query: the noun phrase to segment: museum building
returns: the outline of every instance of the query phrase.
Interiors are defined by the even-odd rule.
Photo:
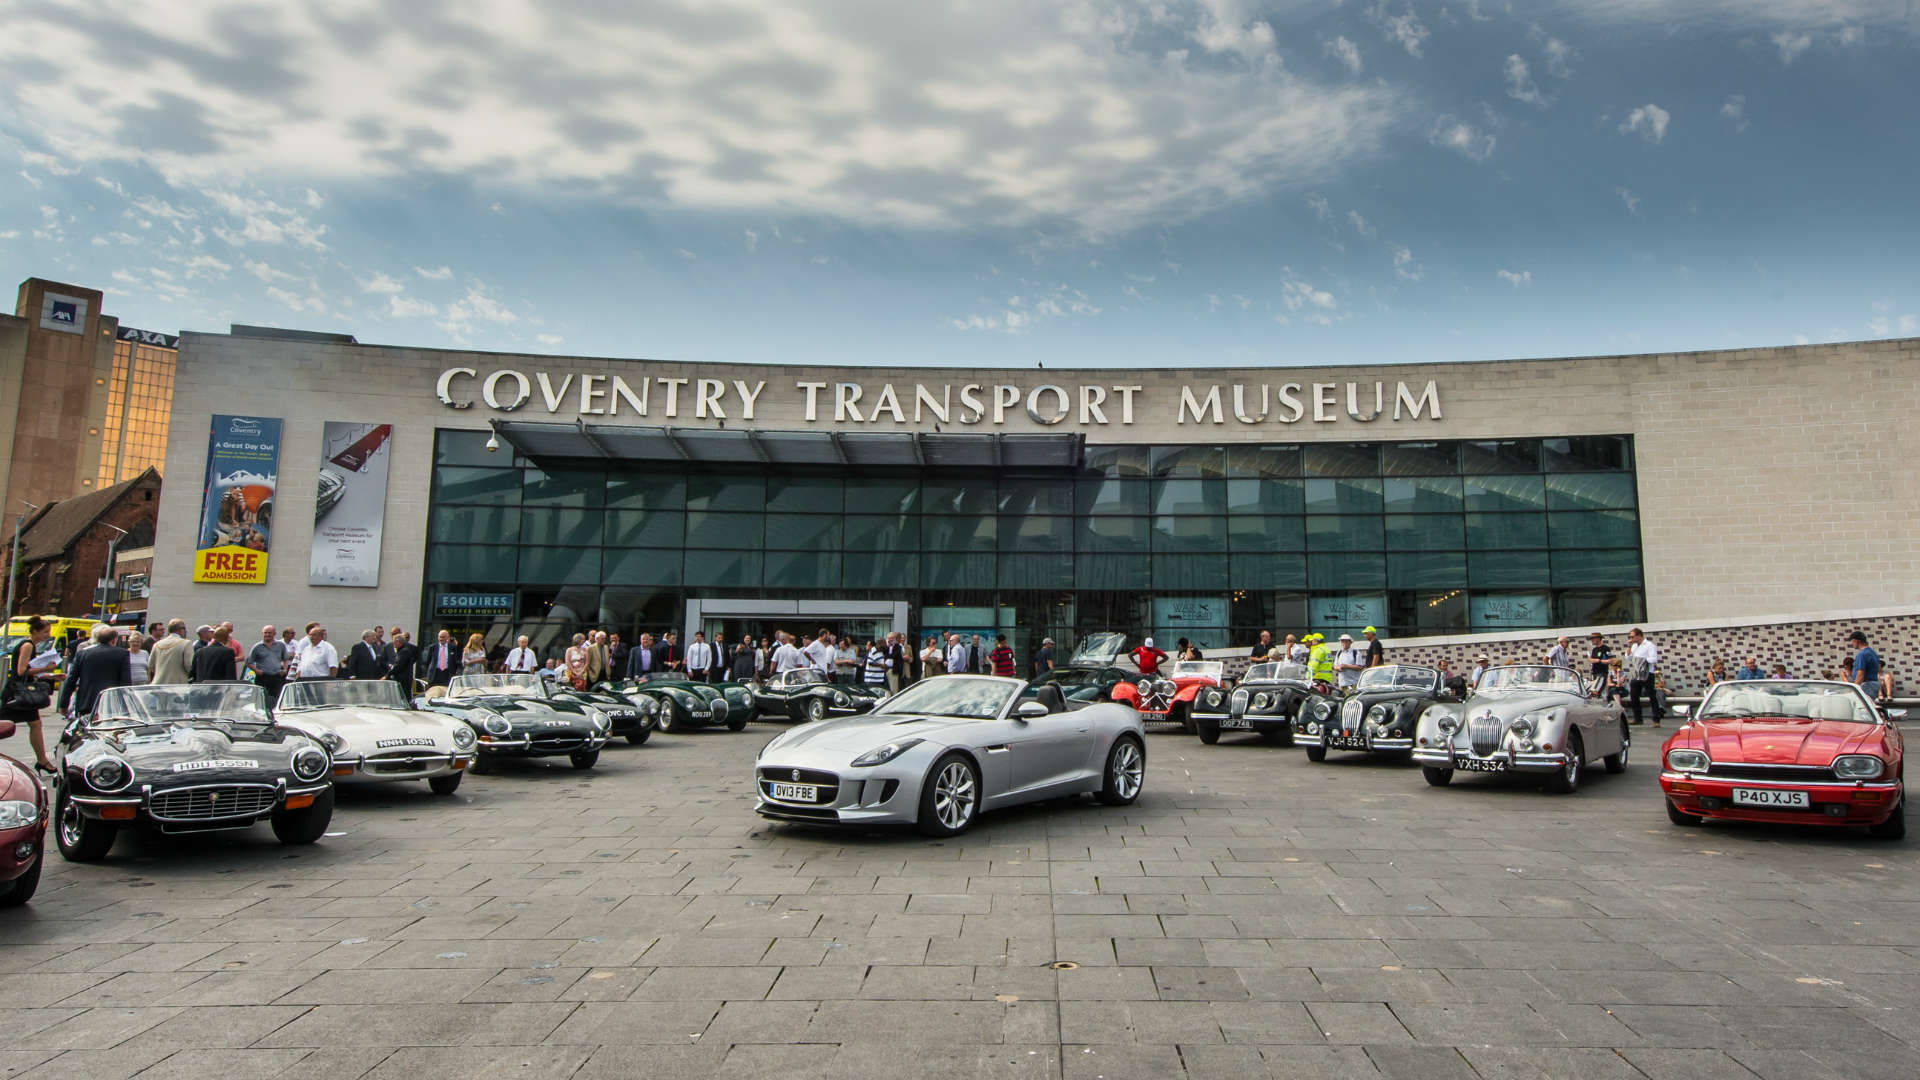
[[[151,611],[243,625],[321,619],[342,643],[372,623],[483,632],[496,643],[526,632],[551,648],[587,625],[623,630],[803,630],[1007,633],[1023,656],[1045,635],[1067,642],[1096,629],[1244,646],[1261,630],[1350,632],[1374,624],[1388,637],[1487,634],[1651,620],[1702,620],[1887,608],[1917,595],[1920,567],[1903,535],[1915,504],[1913,410],[1920,401],[1920,340],[1698,353],[1437,364],[1213,369],[987,370],[709,364],[427,350],[370,345],[342,336],[238,327],[230,334],[185,333],[180,342],[165,472],[180,479],[163,492]]]

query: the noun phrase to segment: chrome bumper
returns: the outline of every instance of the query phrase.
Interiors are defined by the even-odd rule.
[[[1462,757],[1485,761],[1505,761],[1510,771],[1553,771],[1564,767],[1566,760],[1565,753],[1523,753],[1502,751],[1483,757],[1477,757],[1470,753],[1456,754],[1449,749],[1425,747],[1412,749],[1412,759],[1420,764],[1447,767],[1452,767],[1456,759]]]
[[[335,758],[332,767],[333,776],[337,779],[389,780],[410,780],[439,774],[443,772],[464,770],[475,759],[477,748],[472,751],[455,751],[444,753],[421,753],[374,758],[374,764],[386,766],[412,766],[405,770],[367,772],[368,758],[364,755],[352,758]]]

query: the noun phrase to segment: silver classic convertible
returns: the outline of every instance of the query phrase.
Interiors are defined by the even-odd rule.
[[[1445,786],[1457,770],[1479,772],[1519,772],[1543,774],[1549,791],[1566,794],[1576,791],[1590,761],[1600,760],[1608,773],[1621,773],[1627,766],[1630,738],[1620,704],[1590,694],[1577,673],[1567,668],[1537,665],[1496,667],[1483,672],[1464,704],[1435,704],[1419,716],[1412,754],[1430,785]]]
[[[950,836],[966,830],[981,811],[1091,791],[1108,805],[1127,805],[1139,796],[1144,779],[1145,743],[1139,714],[1121,704],[1068,701],[1055,685],[1029,689],[1021,679],[951,674],[915,683],[866,714],[810,722],[786,731],[763,748],[756,763],[757,813],[776,820],[829,824],[909,824],[932,836]]]

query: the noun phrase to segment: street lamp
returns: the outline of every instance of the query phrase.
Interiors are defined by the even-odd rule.
[[[27,512],[16,515],[13,532],[11,559],[9,563],[6,593],[6,618],[10,623],[14,612],[15,594],[22,523],[27,513],[35,512],[42,507],[21,500],[22,504],[28,508]]]
[[[128,535],[128,531],[103,521],[98,523],[113,530],[118,534],[108,543],[107,558],[101,585],[101,598],[98,605],[102,616],[101,621],[109,621],[109,614],[106,609],[109,603],[118,603],[117,562],[117,548],[123,538]]]

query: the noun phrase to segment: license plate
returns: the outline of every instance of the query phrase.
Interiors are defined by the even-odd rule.
[[[1224,730],[1254,730],[1251,722],[1245,719],[1228,718],[1219,721],[1219,727]]]
[[[1757,789],[1733,788],[1732,793],[1733,804],[1766,808],[1785,808],[1804,809],[1810,807],[1809,793],[1803,791],[1776,789]]]
[[[1509,763],[1506,759],[1500,758],[1485,759],[1461,756],[1456,758],[1455,762],[1456,768],[1466,771],[1477,771],[1496,772],[1507,771]]]
[[[1368,745],[1364,737],[1354,736],[1335,736],[1328,739],[1329,748],[1365,750]]]
[[[697,718],[705,718],[710,717],[712,711],[708,710],[690,710],[690,716]]]
[[[788,801],[812,803],[818,801],[818,789],[816,785],[769,783],[769,797]]]

